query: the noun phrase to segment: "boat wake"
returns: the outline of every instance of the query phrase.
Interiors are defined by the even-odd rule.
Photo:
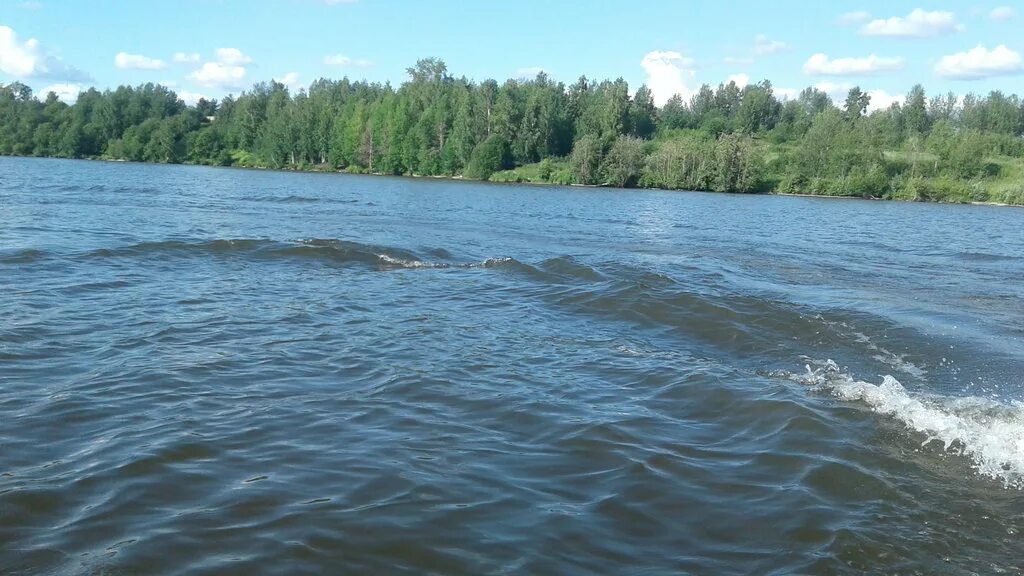
[[[842,401],[865,404],[873,411],[899,421],[909,429],[925,436],[922,445],[940,441],[945,452],[962,455],[970,459],[973,467],[978,473],[1001,481],[1009,488],[1024,489],[1024,405],[1017,403],[1006,404],[984,398],[935,396],[909,391],[894,377],[887,375],[877,384],[860,380],[845,372],[832,360],[807,365],[805,373],[785,374],[791,380],[826,391]]]

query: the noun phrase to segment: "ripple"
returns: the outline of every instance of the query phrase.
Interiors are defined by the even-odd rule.
[[[968,207],[824,202],[775,198],[496,186],[434,181],[0,158],[4,245],[0,265],[0,572],[19,574],[565,573],[698,574],[1016,573],[1024,494],[1019,488],[1020,366],[1017,261],[990,257],[1020,252],[1019,219]]]

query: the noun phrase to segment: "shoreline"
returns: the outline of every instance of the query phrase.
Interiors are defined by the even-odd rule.
[[[45,156],[0,155],[1,157],[61,160],[71,160],[125,164],[180,166],[196,166],[242,170],[252,170],[291,173],[305,173],[421,179],[466,182],[494,185],[520,185],[544,187],[589,188],[604,188],[626,190],[645,190],[663,192],[693,192],[734,196],[766,196],[844,200],[874,201],[919,204],[932,204],[974,206],[986,206],[1024,209],[1024,205],[989,201],[951,202],[937,200],[907,200],[903,199],[832,195],[808,193],[792,193],[772,191],[764,192],[718,192],[710,190],[692,190],[639,187],[622,188],[597,184],[561,184],[550,182],[537,182],[533,181],[519,182],[494,181],[468,178],[458,175],[388,174],[377,172],[350,172],[343,169],[325,169],[273,168],[257,166],[228,165],[224,166],[186,162],[178,163],[161,163],[109,158],[64,158]]]

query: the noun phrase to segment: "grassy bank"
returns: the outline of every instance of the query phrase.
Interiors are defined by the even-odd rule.
[[[990,175],[969,180],[962,180],[936,174],[934,155],[921,154],[917,160],[933,168],[916,175],[897,174],[881,183],[866,187],[854,177],[845,180],[821,178],[815,181],[796,184],[786,181],[784,176],[769,172],[752,193],[828,197],[863,198],[922,202],[1002,204],[1024,206],[1024,159],[1005,157],[988,158],[986,162],[996,167]],[[492,182],[570,185],[575,184],[569,160],[561,157],[493,173],[487,180]],[[909,160],[907,153],[886,152],[886,159],[899,166],[905,165]],[[664,189],[685,189],[643,185],[643,178],[633,187]],[[773,155],[781,152],[766,150],[766,161],[770,167]],[[696,191],[715,191],[711,186],[684,188]],[[597,185],[609,185],[605,181]]]
[[[885,182],[880,194],[878,185],[870,189],[858,188],[856,178],[844,180],[821,178],[797,188],[782,176],[768,172],[764,179],[758,182],[756,188],[742,193],[832,198],[851,198],[922,202],[1024,206],[1024,159],[1000,157],[986,159],[992,174],[971,180],[958,180],[934,174],[935,158],[928,154],[919,154],[915,160],[923,165],[929,165],[934,168],[914,177],[899,175]],[[353,165],[340,169],[328,164],[313,164],[269,166],[259,161],[257,156],[238,150],[226,162],[183,162],[189,164],[277,171],[339,173],[363,175],[479,181],[495,183],[568,186],[619,187],[642,189],[717,192],[713,187],[673,187],[644,185],[644,179],[640,178],[626,186],[618,186],[609,182],[582,184],[575,179],[570,158],[553,158],[492,173],[485,178],[451,175],[377,172]],[[903,166],[909,161],[909,154],[893,151],[885,155],[893,164]],[[782,151],[765,146],[766,165],[771,166],[772,155],[780,155]],[[127,159],[104,156],[90,159],[123,162]]]

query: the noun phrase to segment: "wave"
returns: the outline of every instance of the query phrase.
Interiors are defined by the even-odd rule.
[[[972,262],[991,262],[993,263],[1011,261],[1017,261],[1023,259],[1019,256],[994,254],[981,252],[963,251],[955,254],[954,258],[965,261]]]
[[[128,257],[157,258],[203,255],[223,256],[234,255],[260,260],[291,259],[309,259],[338,264],[363,264],[380,270],[399,269],[469,269],[474,268],[502,270],[527,276],[537,281],[553,283],[580,282],[593,282],[605,280],[605,276],[595,269],[577,261],[572,256],[563,256],[547,259],[536,265],[526,263],[509,256],[493,257],[473,262],[459,261],[448,251],[442,248],[429,249],[425,252],[434,259],[425,258],[407,249],[336,239],[313,239],[279,241],[267,239],[220,239],[194,242],[173,240],[141,243],[123,247],[96,249],[79,256],[85,258],[124,258]],[[6,257],[0,257],[0,262],[6,261]]]
[[[427,260],[406,249],[368,244],[338,239],[302,239],[291,241],[279,241],[267,239],[217,239],[204,241],[184,241],[172,240],[140,243],[122,247],[94,249],[78,256],[87,259],[124,258],[156,258],[202,256],[240,256],[259,260],[296,259],[317,260],[334,264],[361,264],[381,269],[512,268],[540,270],[509,257],[498,257],[476,262],[454,262],[449,252],[440,248],[429,251],[434,255],[448,260]],[[27,250],[0,256],[0,262],[32,261],[45,255],[36,251]]]
[[[806,372],[801,374],[779,373],[791,380],[827,391],[842,401],[862,403],[875,412],[896,419],[909,429],[925,436],[922,446],[936,441],[941,443],[944,451],[968,457],[979,474],[1002,481],[1006,487],[1024,489],[1024,405],[1018,403],[1004,404],[989,399],[976,397],[947,397],[908,391],[896,378],[886,374],[879,385],[859,380],[842,370],[831,360],[806,366]]]
[[[46,257],[47,253],[38,249],[29,248],[5,252],[0,253],[0,264],[26,264],[35,262]]]
[[[602,281],[607,278],[597,270],[585,264],[579,262],[571,256],[563,256],[545,260],[541,263],[540,268],[553,274],[571,277],[586,281],[595,282]]]
[[[108,194],[125,194],[138,195],[142,194],[151,195],[156,195],[165,192],[162,189],[150,186],[132,185],[117,185],[97,184],[89,185],[65,183],[42,185],[37,185],[35,189],[46,192],[55,192],[60,193],[69,192],[73,193]]]
[[[287,196],[258,196],[242,198],[240,199],[244,201],[260,202],[275,203],[311,203],[320,202],[320,198],[297,195],[289,195]]]
[[[219,239],[215,240],[192,242],[171,240],[151,242],[145,242],[113,248],[102,248],[93,250],[84,254],[84,258],[110,258],[182,253],[209,254],[218,254],[253,251],[274,244],[274,241],[255,239]]]

